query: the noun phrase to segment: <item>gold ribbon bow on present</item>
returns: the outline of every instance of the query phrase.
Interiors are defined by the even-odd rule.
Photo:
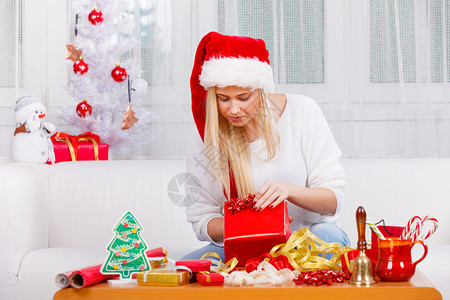
[[[91,133],[92,132],[86,132],[76,136],[74,136],[64,132],[56,132],[50,139],[55,142],[58,141],[65,142],[68,146],[72,162],[73,161],[77,161],[78,157],[78,146],[79,146],[78,142],[89,141],[93,142],[94,150],[94,156],[95,160],[99,160],[98,142],[100,142],[99,136]]]
[[[341,254],[354,250],[350,247],[343,247],[338,243],[327,243],[310,232],[308,228],[305,227],[293,233],[285,244],[280,244],[273,247],[270,253],[274,258],[282,254],[287,257],[293,268],[301,272],[310,270],[315,271],[322,269],[331,269],[337,271],[341,271]],[[329,260],[325,258],[325,254],[332,254],[332,256]]]

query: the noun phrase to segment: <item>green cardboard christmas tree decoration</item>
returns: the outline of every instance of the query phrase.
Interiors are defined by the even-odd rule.
[[[127,212],[113,230],[116,234],[106,250],[110,253],[106,261],[102,266],[101,273],[106,274],[119,274],[121,279],[130,279],[132,274],[150,269],[149,263],[145,253],[147,246],[140,234],[143,230],[137,219],[133,215],[131,212]]]

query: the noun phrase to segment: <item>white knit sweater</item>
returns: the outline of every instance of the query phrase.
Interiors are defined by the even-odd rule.
[[[284,112],[276,124],[280,137],[280,147],[275,157],[268,162],[261,159],[265,154],[263,138],[250,143],[251,155],[251,169],[254,181],[255,193],[266,180],[275,180],[289,182],[303,187],[318,188],[329,188],[335,193],[337,200],[337,209],[335,215],[325,216],[305,210],[288,202],[288,213],[293,219],[291,225],[291,232],[295,231],[303,227],[322,222],[337,224],[338,218],[337,214],[340,210],[344,201],[345,177],[343,170],[339,162],[341,152],[328,126],[326,119],[317,104],[310,98],[300,95],[286,95],[287,103]],[[187,202],[188,206],[186,210],[187,218],[192,225],[198,239],[202,241],[209,241],[219,245],[223,244],[214,242],[207,234],[207,225],[210,220],[217,217],[223,217],[223,204],[226,199],[222,191],[217,184],[208,165],[207,151],[215,151],[204,145],[197,130],[194,125],[193,130],[192,144],[187,156],[187,172],[193,175],[186,182],[186,195],[192,195],[192,204]]]

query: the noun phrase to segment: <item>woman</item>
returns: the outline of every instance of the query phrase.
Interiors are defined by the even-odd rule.
[[[189,185],[193,203],[186,208],[187,217],[200,241],[210,241],[210,244],[187,255],[185,259],[200,258],[205,252],[217,252],[224,261],[223,238],[224,229],[223,208],[225,199],[244,198],[250,193],[256,194],[254,211],[270,209],[286,200],[291,220],[291,230],[295,231],[306,226],[317,236],[327,242],[339,242],[342,246],[349,245],[348,237],[338,226],[338,213],[344,200],[345,183],[343,170],[339,163],[341,152],[320,109],[314,101],[301,95],[272,94],[274,88],[273,75],[264,41],[247,37],[227,36],[211,31],[200,42],[197,50],[191,79],[192,109],[196,127],[194,131],[192,148],[187,158],[187,172],[192,174]]]

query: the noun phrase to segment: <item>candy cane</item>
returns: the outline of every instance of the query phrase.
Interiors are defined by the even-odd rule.
[[[437,230],[438,226],[438,220],[435,218],[427,215],[423,220],[422,222],[429,221],[433,222],[433,226],[432,229],[429,230],[425,236],[423,235],[421,236],[421,240],[424,240],[428,238]]]
[[[412,226],[416,219],[422,220],[421,219],[419,216],[413,216],[407,223],[407,224],[402,232],[401,237],[401,239],[410,239],[412,231],[413,231]]]
[[[412,230],[409,235],[409,237],[411,241],[412,242],[416,241],[419,236],[420,232],[421,233],[423,225],[423,221],[420,217],[416,219],[414,228]]]
[[[424,240],[428,238],[437,230],[438,226],[438,220],[435,218],[427,215],[423,218],[419,217],[420,216],[415,216],[410,219],[404,229],[401,236],[401,239],[409,239],[413,242],[417,240],[420,237],[421,240]],[[424,235],[419,235],[422,233],[423,227],[423,226],[426,221],[430,221],[433,222],[433,227]]]
[[[366,223],[369,227],[379,239],[384,240],[385,240],[385,237],[384,236],[375,224],[371,222],[367,221]]]

